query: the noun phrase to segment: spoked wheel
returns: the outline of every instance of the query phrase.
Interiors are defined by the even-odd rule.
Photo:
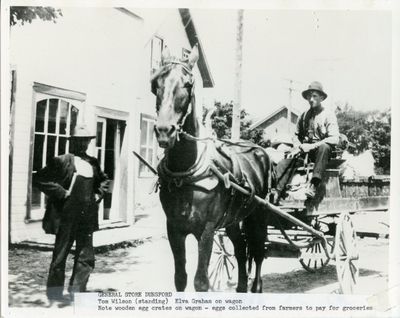
[[[214,237],[214,244],[209,267],[210,269],[209,280],[211,289],[214,291],[222,290],[220,289],[230,284],[234,284],[233,279],[233,273],[235,266],[233,261],[234,255],[234,250],[233,245],[229,239],[226,235],[224,231],[218,231]]]
[[[343,294],[353,294],[359,275],[358,262],[359,257],[357,247],[357,237],[350,215],[347,213],[342,213],[337,224],[335,239],[335,244],[334,255],[336,262],[336,269],[341,292]]]
[[[324,250],[321,240],[317,238],[312,238],[309,247],[304,248],[300,249],[301,253],[299,260],[303,268],[309,272],[314,273],[323,268],[328,264],[330,259],[327,256]],[[328,240],[328,252],[331,253],[333,249],[333,239]]]

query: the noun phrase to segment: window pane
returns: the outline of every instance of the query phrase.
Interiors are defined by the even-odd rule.
[[[70,134],[72,133],[77,123],[77,119],[79,111],[75,106],[71,105],[71,111],[70,128]]]
[[[99,149],[97,151],[97,158],[101,166],[101,159],[102,151],[103,150]]]
[[[156,138],[153,133],[153,139],[152,137],[153,141],[153,148],[152,148],[155,153],[155,158],[153,158],[154,161],[152,163],[154,166],[158,164],[158,158],[159,160],[158,156],[160,155],[158,150],[158,146]]]
[[[152,164],[153,164],[153,149],[149,149],[148,152],[147,161]]]
[[[32,192],[31,205],[32,209],[39,208],[40,208],[41,197],[41,193],[39,189],[37,187],[33,186],[32,187]]]
[[[58,99],[50,99],[49,102],[49,111],[48,128],[48,132],[51,133],[55,133],[56,131],[56,125],[58,106]]]
[[[67,133],[67,119],[68,115],[69,105],[66,101],[62,100],[60,100],[60,117],[59,130],[59,134],[66,135]]]
[[[35,131],[38,132],[44,132],[45,115],[47,100],[41,100],[43,101],[38,102],[36,108],[36,116]]]
[[[61,155],[66,153],[66,149],[67,139],[66,137],[59,137],[58,148],[58,155]]]
[[[140,175],[144,172],[146,171],[146,166],[141,162],[140,161],[139,168],[139,175]],[[144,158],[146,158],[146,149],[144,148],[140,148],[140,155]]]
[[[190,51],[184,48],[182,50],[182,60],[188,60],[190,53]]]
[[[147,121],[142,119],[141,124],[141,134],[140,145],[142,146],[146,146],[147,142],[147,129],[148,123]]]
[[[154,37],[152,40],[152,54],[151,65],[152,71],[154,71],[158,69],[160,67],[161,59],[163,44],[163,40],[157,37]]]
[[[102,146],[102,142],[103,126],[103,122],[97,122],[96,139],[96,147],[100,147]]]
[[[43,158],[43,151],[44,135],[41,135],[35,134],[34,145],[34,150],[33,167],[33,171],[37,171],[43,167],[42,156]]]
[[[49,161],[49,159],[53,158],[55,155],[55,150],[56,136],[48,136],[47,139],[47,143],[46,160],[46,165]]]
[[[150,147],[152,146],[152,142],[154,129],[154,123],[153,121],[149,121],[148,123],[149,127],[149,134],[147,142],[148,146]]]

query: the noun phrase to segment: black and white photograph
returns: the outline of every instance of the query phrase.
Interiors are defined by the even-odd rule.
[[[399,317],[399,204],[397,196],[398,122],[399,80],[398,42],[399,8],[394,1],[308,2],[302,5],[297,1],[249,2],[172,2],[94,1],[6,1],[1,3],[1,148],[1,317],[64,315],[68,317],[135,315],[139,317],[204,317],[208,316],[291,317]]]

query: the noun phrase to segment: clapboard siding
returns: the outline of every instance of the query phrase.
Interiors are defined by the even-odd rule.
[[[178,10],[174,9],[161,10],[159,15],[163,17],[163,28],[159,28],[159,19],[154,19],[154,14],[147,10],[139,13],[141,18],[110,8],[72,8],[63,8],[63,18],[52,24],[36,19],[29,24],[11,29],[10,44],[10,58],[18,73],[15,101],[15,110],[12,185],[10,219],[11,242],[48,237],[41,229],[41,222],[26,222],[27,215],[30,211],[29,192],[32,169],[33,140],[35,119],[35,99],[40,98],[55,98],[67,92],[80,97],[75,106],[79,108],[79,121],[84,121],[92,131],[96,130],[96,106],[112,114],[118,111],[128,114],[123,118],[127,124],[124,139],[126,143],[124,157],[121,161],[125,178],[121,184],[126,192],[120,192],[124,197],[119,197],[121,219],[129,225],[133,224],[136,205],[148,206],[159,202],[157,194],[147,194],[153,179],[138,178],[138,163],[130,151],[140,149],[140,113],[155,115],[155,98],[150,89],[151,38],[155,35],[161,38],[174,55],[181,56],[183,48],[190,49],[190,44]],[[200,72],[195,69],[197,95],[200,108],[203,99],[201,91],[203,87]],[[37,92],[38,87],[49,89]],[[94,155],[94,146],[88,153]],[[79,29],[79,37],[75,36]]]

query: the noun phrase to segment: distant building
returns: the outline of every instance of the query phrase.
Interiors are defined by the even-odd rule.
[[[13,93],[10,114],[10,197],[9,226],[11,242],[30,241],[42,241],[45,235],[41,227],[46,198],[32,183],[32,176],[45,165],[49,158],[66,153],[69,149],[68,137],[75,125],[85,122],[97,137],[88,152],[99,159],[100,164],[111,180],[110,188],[100,208],[99,221],[101,229],[130,226],[134,223],[137,206],[147,207],[158,202],[158,194],[149,194],[155,176],[133,156],[132,150],[138,151],[151,165],[156,166],[158,147],[153,133],[156,98],[151,92],[150,79],[152,72],[160,66],[162,49],[167,45],[174,56],[186,58],[194,44],[199,43],[200,58],[193,71],[196,81],[196,100],[200,109],[204,100],[205,90],[212,88],[214,84],[199,37],[195,29],[189,9],[143,10],[120,8],[67,8],[62,8],[63,17],[58,18],[55,24],[36,19],[30,24],[12,26],[10,36],[10,58]]]
[[[252,125],[250,127],[251,130],[256,128],[264,130],[264,140],[271,140],[271,142],[278,141],[282,141],[293,140],[293,136],[295,139],[296,126],[300,113],[296,110],[292,108],[290,112],[290,122],[288,119],[288,115],[289,111],[287,106],[283,106],[278,109],[264,118],[256,122]]]

